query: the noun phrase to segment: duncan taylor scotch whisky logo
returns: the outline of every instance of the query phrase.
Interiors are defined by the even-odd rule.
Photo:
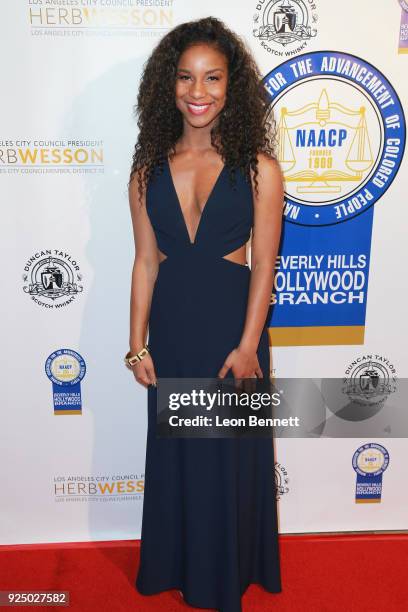
[[[277,501],[285,494],[289,492],[289,488],[288,486],[289,482],[288,473],[285,467],[281,463],[277,462],[275,464],[275,475],[276,495]]]
[[[70,254],[56,249],[52,250],[43,250],[32,255],[25,265],[24,269],[23,278],[24,284],[23,289],[38,305],[49,308],[57,308],[68,305],[76,298],[77,294],[83,292],[83,285],[79,284],[82,279],[79,266],[76,260],[72,258]]]
[[[347,368],[343,386],[343,393],[347,395],[351,402],[363,405],[375,405],[384,403],[390,394],[396,391],[397,385],[396,369],[392,362],[382,355],[374,354],[370,354],[355,359]]]
[[[288,55],[292,56],[303,50],[310,39],[316,36],[317,32],[314,26],[318,19],[315,0],[258,0],[253,18],[254,23],[253,36],[261,41],[261,46],[269,52],[279,56]]]

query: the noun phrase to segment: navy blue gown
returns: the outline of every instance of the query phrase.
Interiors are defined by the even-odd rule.
[[[141,594],[148,595],[171,589],[181,590],[187,603],[196,607],[217,609],[223,612],[241,612],[241,596],[250,583],[258,583],[272,593],[281,591],[273,443],[272,438],[156,438],[156,387],[148,387],[148,423],[140,564],[135,586]],[[151,303],[148,341],[157,377],[215,377],[231,350],[238,346],[244,327],[251,273],[248,266],[230,261],[222,257],[246,243],[249,238],[254,214],[251,188],[240,171],[236,172],[236,188],[230,184],[227,166],[223,167],[206,202],[193,243],[190,239],[167,159],[160,173],[158,165],[146,191],[146,206],[159,248],[168,257],[160,263]],[[269,377],[270,363],[268,336],[265,322],[257,353],[264,377]]]

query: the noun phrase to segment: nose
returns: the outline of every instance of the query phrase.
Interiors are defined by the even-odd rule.
[[[197,99],[202,97],[206,95],[205,85],[204,84],[200,79],[197,79],[191,84],[189,93],[192,97]]]

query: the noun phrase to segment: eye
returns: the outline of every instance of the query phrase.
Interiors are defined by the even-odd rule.
[[[183,74],[179,74],[177,78],[181,80],[187,80],[191,77],[189,75]]]
[[[219,77],[214,75],[210,75],[208,78],[211,80],[213,80],[218,81],[219,79]]]

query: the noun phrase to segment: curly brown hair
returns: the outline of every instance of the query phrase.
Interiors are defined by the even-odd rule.
[[[240,168],[248,182],[252,170],[254,174],[255,191],[258,187],[257,153],[262,152],[275,159],[276,130],[275,121],[268,116],[269,104],[266,90],[261,84],[261,76],[254,59],[242,40],[217,18],[209,17],[180,24],[165,35],[154,49],[144,67],[136,103],[133,108],[139,130],[138,138],[134,149],[128,187],[135,173],[137,175],[139,196],[141,201],[144,190],[156,167],[162,171],[167,156],[175,153],[175,146],[183,131],[182,115],[175,103],[175,89],[177,68],[180,56],[189,46],[199,43],[209,44],[225,55],[228,63],[228,77],[226,102],[211,132],[211,143],[229,168],[231,181],[235,182],[234,172]]]

